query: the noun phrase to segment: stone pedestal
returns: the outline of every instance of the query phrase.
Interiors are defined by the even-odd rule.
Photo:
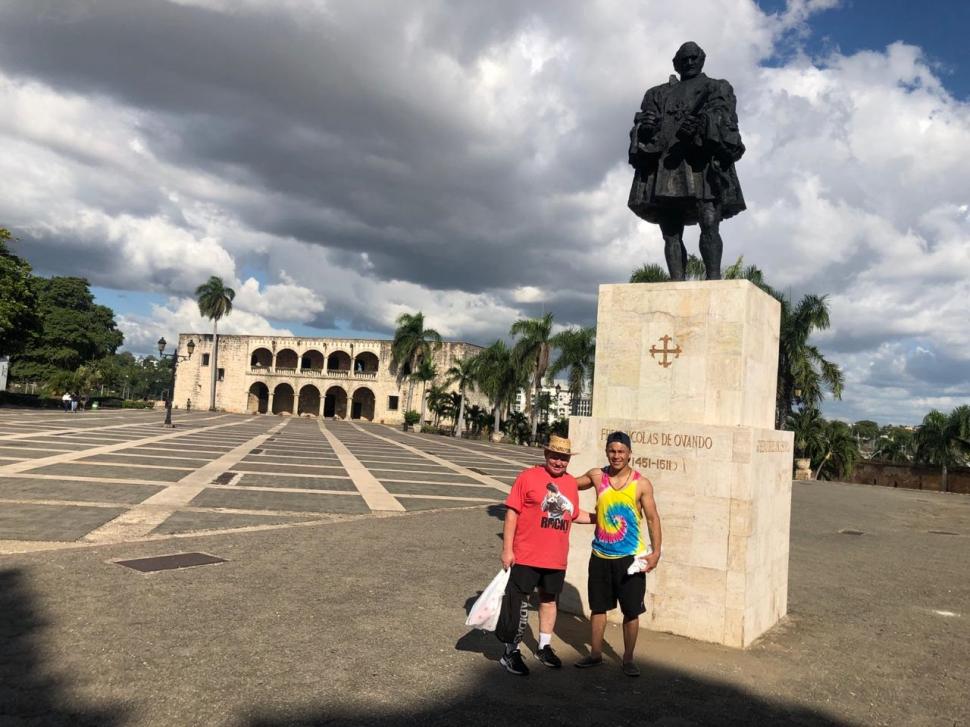
[[[793,434],[773,430],[780,310],[778,302],[747,281],[706,281],[656,284],[605,285],[600,288],[592,417],[571,417],[570,436],[577,454],[569,467],[576,474],[604,464],[605,437],[616,429],[628,432],[633,440],[634,466],[652,481],[663,527],[664,555],[659,568],[648,577],[647,611],[641,619],[641,626],[737,647],[747,646],[786,613]],[[572,540],[563,609],[586,609],[586,571],[592,533],[576,525]],[[580,498],[584,508],[592,508],[596,497],[589,490]]]

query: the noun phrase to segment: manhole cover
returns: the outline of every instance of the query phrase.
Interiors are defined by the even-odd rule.
[[[212,482],[215,484],[226,485],[230,483],[237,473],[231,471],[227,471],[218,475]]]
[[[840,534],[860,536],[864,534],[864,532],[860,530],[852,529],[842,529],[838,531]]]
[[[225,559],[199,552],[177,554],[119,561],[114,562],[118,564],[143,573],[192,567],[226,562]]]
[[[954,536],[959,535],[959,533],[951,531],[941,530],[929,530],[928,533],[931,534]]]
[[[469,467],[468,469],[473,472],[478,473],[478,474],[488,476],[487,473],[482,470],[478,468],[473,467]]]
[[[264,450],[260,448],[258,448],[252,450],[251,454],[262,454]]]

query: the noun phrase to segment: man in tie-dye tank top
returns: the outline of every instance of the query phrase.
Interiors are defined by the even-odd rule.
[[[633,660],[639,628],[639,615],[645,611],[644,603],[646,574],[656,568],[661,554],[661,525],[650,481],[630,467],[632,452],[630,437],[624,432],[614,432],[607,437],[606,455],[609,463],[605,468],[591,470],[576,480],[580,489],[595,487],[597,492],[596,525],[589,566],[588,597],[591,612],[591,654],[574,665],[581,668],[602,664],[602,645],[606,623],[606,612],[619,605],[623,615],[624,652],[623,671],[629,676],[639,676],[639,669]],[[651,548],[648,553],[641,520],[646,520]],[[632,568],[635,559],[643,561],[642,569]]]

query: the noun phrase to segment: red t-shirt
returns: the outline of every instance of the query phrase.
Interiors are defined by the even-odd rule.
[[[565,570],[567,564],[570,523],[580,514],[577,481],[568,473],[554,479],[543,466],[536,466],[523,471],[517,478],[505,502],[506,506],[516,511],[519,515],[513,539],[513,553],[516,563],[541,568]]]

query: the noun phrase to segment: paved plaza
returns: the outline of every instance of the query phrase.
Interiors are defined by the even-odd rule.
[[[130,410],[76,414],[0,409],[0,554],[83,544],[102,544],[188,533],[340,520],[350,516],[384,516],[412,511],[495,503],[503,498],[518,471],[539,459],[534,451],[411,434],[380,425],[202,412],[175,412],[176,428],[162,428],[160,413]]]
[[[463,625],[466,608],[499,567],[501,501],[517,470],[537,459],[529,449],[407,433],[379,425],[178,411],[176,430],[163,429],[160,412],[90,412],[80,415],[1,409],[0,425],[0,726],[15,725],[418,725],[962,725],[970,723],[966,684],[970,661],[970,497],[827,483],[794,483],[789,617],[744,652],[645,630],[636,651],[643,677],[626,679],[614,657],[623,640],[615,625],[607,629],[607,665],[590,671],[571,668],[588,650],[588,620],[561,614],[554,643],[566,665],[560,671],[547,670],[527,655],[533,674],[522,680],[500,670],[498,642]],[[119,561],[192,552],[210,555],[217,564],[146,573],[120,566]],[[534,647],[535,614],[526,647]]]

